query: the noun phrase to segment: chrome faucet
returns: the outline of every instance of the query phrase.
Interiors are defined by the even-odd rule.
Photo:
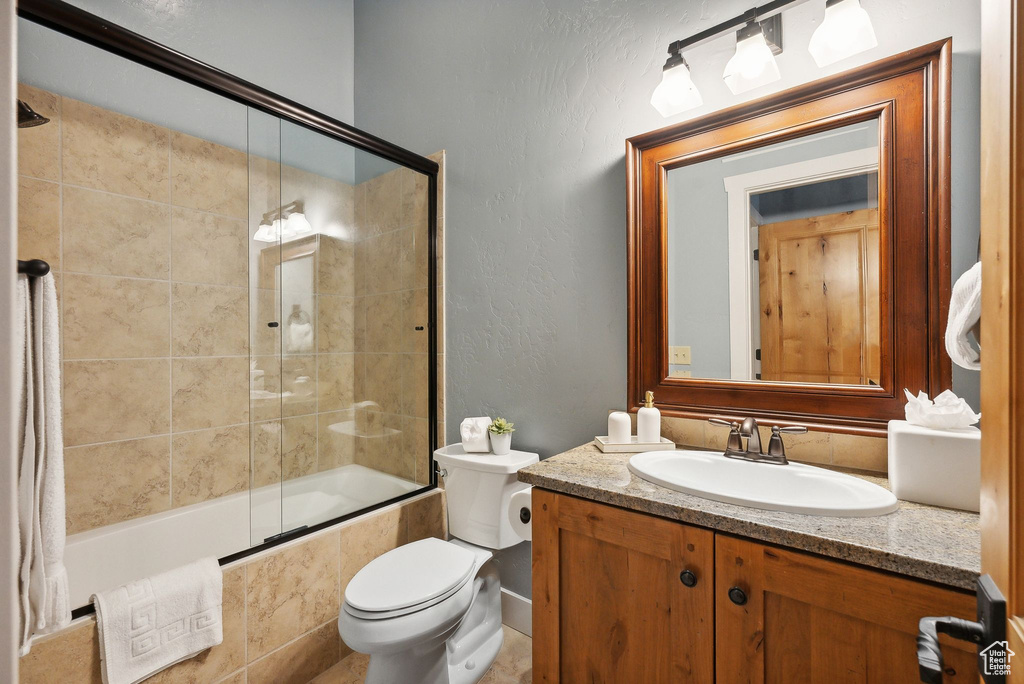
[[[773,425],[767,453],[763,452],[758,423],[753,417],[747,417],[741,423],[713,418],[708,420],[712,424],[729,427],[730,431],[724,455],[725,457],[756,462],[783,465],[788,465],[781,433],[798,434],[807,432],[806,427],[796,426],[781,427]],[[746,438],[746,447],[742,442]]]

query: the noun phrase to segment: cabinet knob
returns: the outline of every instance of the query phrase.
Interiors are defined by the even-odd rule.
[[[735,586],[729,589],[728,594],[729,598],[734,604],[742,606],[747,602],[747,594],[740,588]]]
[[[691,570],[685,570],[680,573],[680,580],[684,586],[692,588],[697,584],[697,577]]]

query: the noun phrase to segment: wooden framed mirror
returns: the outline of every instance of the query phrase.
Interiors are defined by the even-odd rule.
[[[628,397],[635,410],[649,389],[664,414],[693,418],[753,416],[775,422],[850,433],[883,434],[888,420],[903,417],[904,388],[934,395],[951,386],[951,366],[942,344],[950,291],[950,40],[946,40],[681,124],[631,138],[627,142],[628,216]]]

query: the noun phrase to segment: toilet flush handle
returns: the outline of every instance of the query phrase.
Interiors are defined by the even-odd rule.
[[[435,460],[434,465],[435,470],[439,477],[443,478],[447,478],[448,474],[446,469],[442,468]]]

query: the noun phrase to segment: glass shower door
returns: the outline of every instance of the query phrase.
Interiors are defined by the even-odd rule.
[[[284,384],[282,380],[282,339],[281,328],[283,295],[281,282],[282,246],[280,235],[274,232],[274,214],[281,205],[280,123],[279,118],[248,108],[249,246],[250,416],[250,544],[256,545],[285,531],[281,518],[281,500]]]

